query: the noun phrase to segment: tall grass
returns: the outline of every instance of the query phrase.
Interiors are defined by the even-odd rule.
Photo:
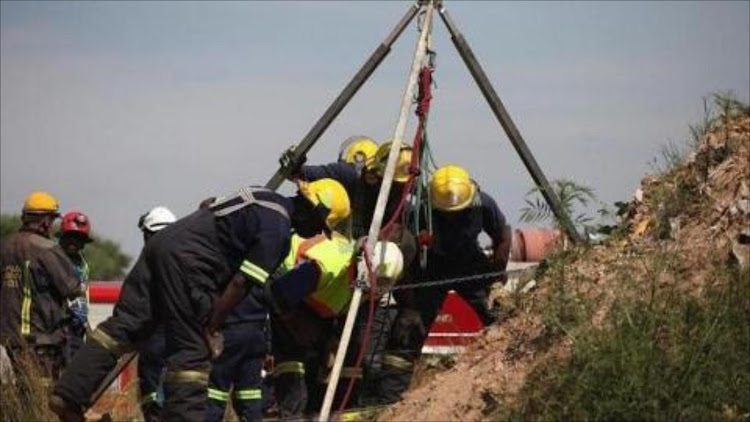
[[[48,410],[48,398],[51,386],[42,367],[27,350],[15,356],[14,364],[15,384],[3,384],[0,390],[0,420],[6,422],[27,421],[31,422],[44,421],[54,421],[58,418]]]
[[[525,420],[750,420],[750,273],[732,268],[719,268],[712,275],[710,285],[701,298],[680,293],[673,289],[649,289],[653,292],[640,298],[618,300],[610,313],[610,325],[603,327],[590,326],[578,331],[575,347],[568,361],[539,367],[530,374],[515,407],[498,410],[493,416],[498,419]]]

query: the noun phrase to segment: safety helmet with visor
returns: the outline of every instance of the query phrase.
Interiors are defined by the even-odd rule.
[[[396,164],[393,181],[397,183],[405,183],[409,178],[413,151],[411,146],[402,142]],[[392,146],[393,140],[389,140],[382,144],[378,149],[375,155],[374,160],[373,167],[376,173],[381,179],[384,176],[390,150]]]
[[[372,166],[375,155],[378,149],[378,146],[376,142],[367,136],[358,135],[350,137],[343,142],[340,148],[339,155],[339,161],[355,165],[360,169],[368,169]]]
[[[321,223],[319,229],[326,231],[336,230],[336,228],[340,226],[349,218],[351,211],[349,197],[346,190],[340,182],[330,178],[324,178],[312,182],[308,181],[300,180],[298,184],[300,195],[307,200],[308,210]]]
[[[433,174],[430,183],[430,199],[433,207],[438,210],[445,211],[459,211],[464,209],[471,205],[475,199],[477,188],[468,171],[458,165],[448,164],[437,169]]]

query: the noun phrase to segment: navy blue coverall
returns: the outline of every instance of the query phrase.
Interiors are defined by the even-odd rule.
[[[137,371],[139,384],[140,398],[140,406],[145,422],[157,422],[161,420],[161,413],[163,409],[163,397],[160,396],[161,379],[166,367],[166,342],[163,324],[158,324],[154,330],[153,334],[146,340],[139,343],[137,347],[138,355],[138,360]]]
[[[212,362],[208,391],[208,412],[206,420],[210,422],[223,421],[226,406],[231,390],[232,402],[235,411],[241,422],[262,420],[261,370],[267,354],[266,327],[267,312],[265,305],[257,302],[253,296],[244,300],[231,312],[221,330],[224,340],[224,349],[222,354]]]
[[[331,178],[337,180],[344,186],[351,200],[352,210],[352,225],[351,236],[356,239],[368,235],[381,185],[380,182],[370,183],[365,180],[368,176],[359,172],[354,164],[343,162],[336,162],[323,165],[306,165],[301,167],[299,177],[302,179],[312,181],[324,178]],[[374,316],[373,341],[370,341],[362,371],[354,371],[353,367],[359,346],[364,338],[364,329],[366,325],[367,303],[363,303],[352,337],[356,340],[347,352],[339,389],[345,391],[351,377],[365,380],[364,384],[371,384],[381,377],[369,364],[374,363],[379,366],[386,345],[386,341],[376,341],[376,337],[383,337],[382,332],[387,336],[396,311],[393,306],[376,306]],[[402,224],[396,222],[388,233],[384,233],[382,240],[394,241],[402,252],[404,260],[404,273],[407,273],[417,254],[416,237]],[[382,220],[383,227],[393,217],[402,195],[404,184],[393,183],[390,190]],[[358,405],[361,398],[360,393],[373,387],[357,382],[349,401],[349,405]],[[321,396],[320,384],[308,385],[314,396]],[[337,398],[343,396],[342,392],[337,392]],[[331,335],[336,335],[333,330]],[[339,327],[343,327],[343,321]],[[364,374],[367,379],[363,379]]]
[[[398,401],[408,386],[414,370],[414,364],[419,357],[430,328],[438,314],[449,290],[455,290],[475,311],[485,326],[497,320],[488,305],[490,287],[496,280],[487,279],[482,280],[411,289],[399,304],[399,312],[389,339],[383,361],[383,374],[376,393],[379,401],[388,403]],[[425,269],[414,265],[410,280],[415,282],[467,276],[502,270],[485,255],[478,242],[478,237],[483,231],[491,238],[494,246],[501,241],[506,230],[506,219],[494,200],[487,194],[478,190],[476,199],[473,205],[461,211],[447,212],[432,209],[433,243],[427,254],[427,264]],[[420,321],[411,321],[414,311],[418,312]]]
[[[111,317],[97,327],[64,373],[53,393],[68,403],[84,409],[89,407],[92,393],[116,364],[118,357],[152,334],[157,322],[165,323],[167,366],[164,384],[166,400],[165,420],[204,421],[207,414],[207,392],[210,354],[203,332],[210,316],[214,300],[224,289],[235,274],[242,273],[249,287],[249,294],[263,302],[264,285],[268,277],[288,253],[291,224],[289,219],[294,207],[292,199],[267,191],[253,190],[256,200],[274,204],[277,209],[244,200],[242,196],[232,196],[220,208],[200,209],[156,233],[145,246],[133,269],[125,279],[120,298]]]

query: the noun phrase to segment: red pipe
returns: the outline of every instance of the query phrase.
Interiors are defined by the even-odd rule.
[[[91,303],[98,303],[113,304],[117,302],[121,293],[122,282],[116,281],[94,281],[89,283],[88,287],[89,295],[89,299]]]

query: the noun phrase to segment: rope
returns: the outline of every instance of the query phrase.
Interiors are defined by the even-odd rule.
[[[412,145],[412,155],[409,170],[409,177],[407,181],[404,185],[398,205],[391,218],[381,230],[381,235],[386,235],[398,220],[403,218],[403,215],[408,196],[411,192],[415,182],[415,178],[421,174],[420,165],[421,161],[420,157],[421,153],[432,96],[431,89],[433,79],[432,76],[434,69],[430,66],[423,66],[419,75],[419,94],[418,92],[416,113],[419,118],[419,124]]]
[[[408,197],[412,190],[416,176],[420,176],[420,155],[426,127],[432,96],[431,92],[433,67],[429,65],[422,67],[419,76],[419,93],[417,99],[418,104],[415,112],[419,118],[419,124],[413,142],[413,152],[409,170],[409,177],[402,190],[398,205],[391,218],[380,230],[380,236],[386,236],[398,220],[403,219],[403,215],[406,211],[405,206]],[[374,313],[375,294],[371,293],[367,321],[362,343],[359,349],[355,365],[356,370],[360,367],[370,342]],[[339,407],[340,411],[344,409],[349,400],[350,394],[354,387],[355,379],[350,378],[345,395]],[[374,283],[375,277],[370,266],[367,253],[364,253],[371,289],[376,292],[378,291]]]
[[[362,342],[355,361],[355,370],[359,369],[364,358],[365,353],[369,346],[375,307],[375,295],[370,295],[367,322]],[[377,290],[377,279],[373,271],[371,262],[369,258],[370,254],[366,252],[363,254],[368,278],[373,290]],[[339,411],[343,411],[345,409],[354,386],[356,380],[353,376],[349,381],[346,392],[339,407]]]

